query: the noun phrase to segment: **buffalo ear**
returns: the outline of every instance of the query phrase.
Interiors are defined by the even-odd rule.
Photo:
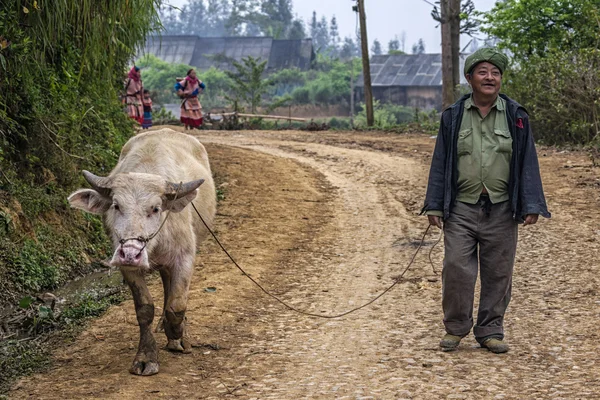
[[[90,213],[100,215],[107,211],[113,201],[110,198],[101,194],[95,190],[91,189],[79,189],[67,197],[71,207],[83,210]]]

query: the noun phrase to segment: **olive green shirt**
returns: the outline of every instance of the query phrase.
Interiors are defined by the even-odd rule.
[[[512,151],[512,140],[508,126],[505,100],[499,96],[488,114],[483,119],[471,96],[465,101],[464,110],[457,141],[458,173],[458,189],[457,200],[469,204],[476,204],[485,186],[491,201],[493,204],[509,200],[508,189]],[[442,210],[429,210],[424,214],[442,216]]]
[[[465,108],[460,126],[457,144],[458,168],[458,189],[457,200],[469,204],[476,204],[484,188],[487,190],[491,202],[495,204],[509,199],[508,188],[512,150],[512,140],[508,126],[505,100],[499,96],[488,114],[482,118],[479,110],[470,96],[465,102]]]

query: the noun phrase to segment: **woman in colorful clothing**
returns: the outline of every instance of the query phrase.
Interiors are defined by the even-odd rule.
[[[125,87],[127,111],[129,116],[141,124],[143,121],[143,106],[142,99],[143,87],[141,78],[140,67],[133,66],[129,72]]]
[[[145,88],[143,91],[143,111],[144,111],[143,115],[142,128],[145,129],[152,127],[152,100],[150,97],[149,91]]]
[[[205,84],[201,81],[197,79],[196,73],[194,69],[190,69],[187,73],[186,77],[175,85],[175,88],[179,97],[183,99],[181,106],[181,113],[180,120],[185,125],[185,129],[191,129],[198,128],[203,124],[202,107],[198,99],[198,94],[205,88]]]

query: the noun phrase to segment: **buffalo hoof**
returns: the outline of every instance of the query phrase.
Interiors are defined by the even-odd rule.
[[[169,339],[168,341],[167,348],[169,351],[176,352],[181,352],[185,354],[191,353],[192,352],[192,348],[191,344],[188,339],[184,338],[180,338],[182,339]]]
[[[155,361],[149,361],[143,362],[145,361],[134,360],[134,361],[129,371],[131,374],[145,376],[156,375],[159,371],[159,363]]]

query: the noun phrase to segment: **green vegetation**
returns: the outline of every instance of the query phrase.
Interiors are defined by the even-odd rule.
[[[224,72],[212,68],[206,71],[197,71],[199,78],[206,83],[207,87],[201,97],[201,101],[205,110],[233,108],[234,103],[255,111],[258,106],[268,104],[272,109],[283,103],[295,105],[325,105],[334,104],[349,107],[351,86],[351,73],[356,81],[361,70],[360,60],[344,61],[319,55],[316,60],[314,69],[307,71],[300,71],[296,69],[285,69],[266,75],[264,71],[267,62],[249,57],[239,63],[235,63],[235,72]],[[145,87],[152,92],[154,101],[160,104],[179,102],[174,91],[175,77],[184,75],[191,67],[184,64],[170,64],[160,60],[153,56],[145,56],[136,63],[142,68],[142,77]]]
[[[513,67],[505,76],[505,91],[524,105],[531,114],[535,137],[549,144],[599,144],[600,122],[600,41],[600,6],[597,0],[508,0],[499,3],[488,13],[484,15],[485,32],[499,39],[498,46],[512,51]]]
[[[107,245],[100,220],[96,217],[70,211],[66,199],[69,192],[82,183],[80,172],[83,168],[106,174],[115,163],[122,145],[133,133],[132,123],[123,112],[119,97],[128,61],[149,32],[160,27],[156,9],[162,3],[157,0],[118,0],[107,2],[80,0],[73,2],[37,2],[14,0],[2,2],[0,15],[0,309],[8,303],[15,304],[24,294],[53,290],[74,277],[91,271],[90,258],[101,259],[107,256]],[[83,316],[99,314],[112,301],[119,301],[120,296],[93,301],[89,300],[74,305],[60,316],[48,304],[32,305],[22,301],[25,332],[11,326],[9,338],[0,342],[0,391],[5,391],[15,377],[43,368],[48,364],[47,351],[48,337],[58,341],[75,331]],[[57,329],[63,332],[56,337],[48,334]]]
[[[429,112],[424,112],[417,109],[390,104],[383,104],[376,100],[374,103],[374,117],[375,123],[373,128],[380,130],[403,130],[408,124],[415,132],[436,132],[439,124],[439,118],[436,109]],[[367,119],[365,105],[361,104],[361,110],[355,119],[355,124],[358,129],[367,129]]]
[[[104,237],[99,219],[70,211],[66,201],[67,194],[82,182],[80,171],[85,168],[101,174],[107,172],[115,163],[122,145],[132,135],[132,123],[123,112],[119,97],[128,62],[148,33],[160,27],[157,10],[162,2],[158,0],[118,0],[107,2],[79,0],[74,3],[13,0],[4,2],[0,12],[0,175],[0,278],[1,282],[0,304],[17,299],[20,293],[53,289],[79,273],[89,269],[89,257],[104,257],[106,249]]]
[[[239,104],[240,100],[250,106],[251,113],[255,114],[262,101],[263,95],[266,94],[268,86],[270,83],[268,79],[263,79],[267,61],[261,61],[250,56],[243,59],[242,63],[232,62],[236,72],[225,71],[226,75],[230,78],[233,83],[231,87],[232,96],[226,98],[234,104]]]

